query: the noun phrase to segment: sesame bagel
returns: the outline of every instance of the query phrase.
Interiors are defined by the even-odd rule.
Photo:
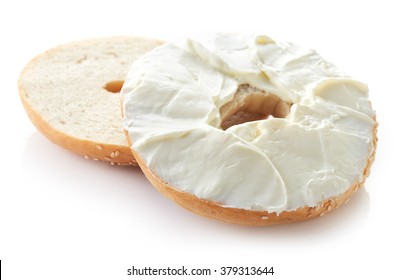
[[[374,158],[377,139],[375,113],[368,98],[368,86],[344,74],[314,51],[286,42],[277,42],[263,35],[217,34],[208,37],[197,39],[190,38],[161,45],[134,62],[121,91],[125,129],[135,158],[150,182],[162,193],[185,208],[198,214],[225,222],[247,225],[264,226],[302,221],[322,216],[343,204],[364,184]]]
[[[54,143],[68,150],[88,158],[99,160],[119,165],[137,165],[126,141],[121,122],[120,99],[119,92],[132,62],[161,43],[157,40],[134,37],[109,37],[105,38],[92,39],[68,43],[49,50],[39,55],[26,65],[19,78],[18,85],[21,100],[29,117],[38,130]]]

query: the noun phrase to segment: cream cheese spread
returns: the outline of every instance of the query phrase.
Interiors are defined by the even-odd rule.
[[[146,165],[165,182],[177,189],[228,207],[274,212],[289,211],[305,206],[314,206],[323,200],[340,195],[355,183],[362,180],[363,171],[373,150],[373,140],[374,112],[368,99],[368,87],[344,74],[314,51],[288,43],[275,41],[264,35],[218,34],[207,38],[187,39],[177,42],[170,42],[153,50],[134,63],[128,75],[121,93],[123,102],[124,125],[133,143],[133,148],[143,159]],[[221,130],[221,107],[233,99],[238,87],[247,84],[275,95],[292,105],[286,118],[270,118],[234,125],[225,130]]]

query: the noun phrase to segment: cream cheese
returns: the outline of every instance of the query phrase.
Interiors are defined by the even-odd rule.
[[[218,34],[204,39],[188,39],[181,42],[171,42],[157,48],[136,61],[129,72],[122,91],[124,117],[124,126],[132,140],[134,149],[143,159],[148,167],[163,180],[175,188],[215,202],[226,207],[277,212],[293,210],[305,206],[314,206],[321,201],[341,194],[356,182],[362,180],[363,170],[373,150],[373,139],[374,113],[368,99],[368,90],[366,85],[352,79],[324,60],[316,52],[288,43],[278,43],[266,36],[255,36],[231,34]],[[237,89],[243,83],[277,95],[283,100],[293,104],[287,118],[271,118],[234,125],[225,130],[221,130],[221,107],[232,100]]]

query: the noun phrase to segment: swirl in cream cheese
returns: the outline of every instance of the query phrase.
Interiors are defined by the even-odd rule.
[[[363,171],[373,150],[373,139],[374,113],[369,102],[367,86],[341,73],[336,67],[322,59],[316,52],[288,43],[278,43],[266,36],[251,36],[235,34],[219,34],[212,37],[198,40],[188,39],[181,43],[171,42],[157,48],[134,63],[122,88],[124,117],[124,126],[132,140],[134,149],[143,159],[146,165],[165,182],[177,189],[228,207],[274,212],[289,211],[305,206],[315,206],[321,201],[341,194],[354,184],[362,179]],[[275,95],[292,105],[286,118],[270,118],[233,125],[225,130],[221,129],[221,107],[233,99],[238,87],[244,83]]]

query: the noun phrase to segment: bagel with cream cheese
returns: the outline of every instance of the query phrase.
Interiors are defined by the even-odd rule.
[[[100,160],[119,165],[137,165],[127,143],[122,126],[119,92],[131,64],[137,58],[160,44],[157,40],[133,37],[108,37],[81,41],[65,44],[49,50],[33,59],[21,73],[18,84],[21,100],[32,122],[48,139],[66,149],[89,158]]]
[[[375,115],[368,97],[368,89],[366,85],[349,77],[314,51],[287,42],[276,42],[270,37],[235,34],[217,34],[206,38],[194,39],[190,38],[177,42],[170,42],[153,50],[134,62],[121,91],[124,128],[133,153],[139,165],[149,180],[159,191],[185,208],[198,214],[226,222],[248,225],[263,226],[307,220],[324,215],[346,202],[364,183],[374,158],[377,138]]]

